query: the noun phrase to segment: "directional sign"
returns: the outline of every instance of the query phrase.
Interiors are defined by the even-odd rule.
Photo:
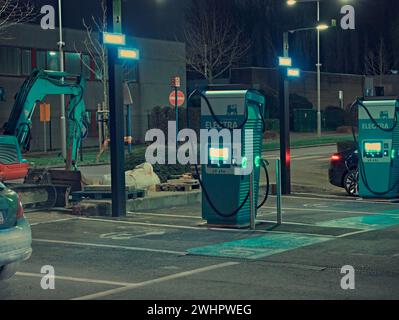
[[[185,96],[183,92],[183,91],[178,90],[178,96],[177,103],[178,107],[181,107],[185,102]],[[176,104],[176,94],[174,90],[170,95],[169,98],[169,103],[173,106],[177,105]]]

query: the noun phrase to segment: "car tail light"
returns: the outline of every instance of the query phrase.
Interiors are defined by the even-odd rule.
[[[24,210],[23,205],[21,199],[21,195],[18,195],[18,200],[17,215],[17,219],[22,219],[24,216]]]
[[[332,155],[331,160],[333,161],[337,161],[341,160],[341,156],[337,154],[333,154],[335,155]]]

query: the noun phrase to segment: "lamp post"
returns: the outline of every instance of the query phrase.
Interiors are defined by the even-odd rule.
[[[320,28],[317,28],[317,81],[317,131],[318,137],[321,137],[322,133],[321,116],[321,73],[320,52]],[[317,1],[317,23],[321,22],[320,21],[320,1]]]
[[[282,194],[287,195],[291,193],[291,161],[290,138],[290,120],[289,113],[290,115],[289,100],[289,83],[288,78],[298,78],[300,75],[300,69],[292,68],[292,60],[289,56],[289,34],[292,34],[296,32],[312,30],[316,29],[319,31],[328,29],[328,25],[324,24],[320,24],[315,27],[295,29],[283,33],[283,56],[279,58],[279,90],[280,112],[280,148],[281,168]]]
[[[317,65],[316,63],[317,71],[317,133],[318,137],[321,137],[322,133],[321,114],[321,70],[320,43],[320,34],[321,28],[317,27]],[[288,0],[286,5],[293,6],[298,3],[313,2],[317,2],[317,22],[319,25],[320,21],[320,0]]]
[[[122,76],[122,66],[118,56],[122,54],[115,45],[126,45],[126,38],[122,33],[121,0],[107,0],[107,15],[108,33],[104,33],[103,38],[104,42],[108,41],[115,44],[109,46],[108,55],[109,87],[110,132],[111,136],[111,170],[112,192],[112,217],[121,217],[126,216],[126,191],[125,176],[124,127],[123,97]]]
[[[60,119],[61,137],[61,144],[62,156],[64,160],[67,158],[66,129],[66,117],[65,100],[65,96],[62,94],[60,99],[61,105],[61,115]],[[59,20],[59,40],[58,44],[59,48],[59,54],[60,72],[64,72],[64,49],[65,44],[63,40],[63,36],[62,13],[62,0],[58,0]],[[63,77],[60,81],[64,81]]]

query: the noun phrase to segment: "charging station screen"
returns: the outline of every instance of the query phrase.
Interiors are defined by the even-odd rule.
[[[381,142],[365,142],[364,146],[364,150],[366,157],[383,157],[383,143]]]
[[[227,148],[210,148],[209,152],[210,160],[213,161],[222,161],[227,162],[229,159],[229,149]]]

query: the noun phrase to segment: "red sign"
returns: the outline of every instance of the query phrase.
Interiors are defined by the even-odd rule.
[[[177,103],[178,107],[181,107],[185,102],[185,96],[183,92],[179,90],[178,92],[178,96]],[[170,95],[169,98],[169,102],[172,106],[176,106],[176,95],[174,90]]]

